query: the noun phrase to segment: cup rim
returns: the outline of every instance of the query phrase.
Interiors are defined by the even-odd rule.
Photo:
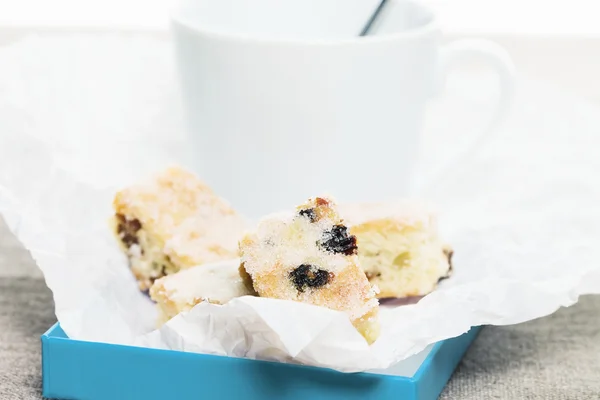
[[[170,23],[171,27],[179,27],[200,35],[223,41],[251,43],[265,45],[284,45],[307,46],[327,46],[350,45],[356,45],[391,42],[404,39],[411,39],[437,30],[437,16],[430,8],[423,4],[413,0],[409,0],[409,2],[428,12],[431,17],[425,24],[410,30],[380,35],[357,36],[337,39],[318,38],[310,39],[290,38],[270,37],[258,35],[248,35],[231,32],[215,30],[194,25],[191,23],[180,18],[181,10],[179,5],[174,6],[171,10],[170,15]]]

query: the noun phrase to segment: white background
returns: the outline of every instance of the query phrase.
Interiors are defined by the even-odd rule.
[[[593,0],[422,0],[436,10],[445,29],[454,32],[478,32],[547,35],[545,34],[600,36],[600,26],[598,20],[600,2]],[[24,27],[28,26],[73,27],[104,27],[108,26],[126,28],[167,29],[167,16],[173,0],[0,0],[0,26]]]

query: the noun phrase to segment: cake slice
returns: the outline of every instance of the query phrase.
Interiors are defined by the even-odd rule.
[[[245,227],[245,221],[229,205],[192,174],[180,168],[174,167],[166,170],[147,183],[129,187],[117,193],[112,204],[115,212],[112,224],[117,238],[128,258],[131,269],[137,279],[142,290],[147,290],[156,279],[186,268],[215,261],[238,257],[237,243]]]
[[[452,249],[441,240],[438,234],[436,216],[428,206],[414,202],[405,201],[392,203],[355,204],[339,205],[352,234],[356,236],[360,247],[358,255],[361,266],[370,282],[380,288],[378,298],[400,298],[426,295],[435,289],[439,280],[449,276],[452,270],[451,265]]]
[[[372,287],[358,264],[356,238],[350,234],[337,212],[334,202],[329,198],[317,197],[300,206],[295,212],[270,216],[260,222],[255,232],[248,234],[240,241],[241,273],[248,274],[258,295],[264,297],[290,300],[307,303],[345,312],[349,317],[353,324],[370,344],[379,336],[378,302],[375,296],[376,289]]]
[[[160,322],[165,322],[181,312],[188,311],[200,302],[204,301],[216,304],[225,304],[234,298],[249,295],[256,295],[249,280],[245,280],[239,273],[240,259],[234,259],[196,266],[156,280],[150,289],[150,296],[156,302],[160,312]]]

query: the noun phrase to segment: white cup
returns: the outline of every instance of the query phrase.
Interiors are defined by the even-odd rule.
[[[369,36],[356,37],[346,25],[343,36],[326,28],[332,25],[322,18],[305,22],[312,30],[304,35],[300,16],[285,23],[278,19],[276,10],[260,10],[255,1],[254,7],[232,7],[236,0],[194,0],[186,4],[172,17],[176,50],[192,144],[193,166],[201,178],[246,215],[256,217],[298,204],[310,196],[329,194],[344,202],[393,200],[410,194],[414,169],[426,104],[439,90],[450,65],[464,57],[476,56],[485,59],[500,77],[501,95],[494,123],[501,119],[511,101],[514,67],[505,51],[490,41],[458,41],[444,47],[433,13],[422,6],[408,0],[391,0]]]

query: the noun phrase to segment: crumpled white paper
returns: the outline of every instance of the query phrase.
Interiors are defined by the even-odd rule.
[[[521,80],[514,110],[504,129],[468,162],[467,166],[429,194],[441,208],[441,229],[455,250],[455,275],[416,304],[381,310],[382,335],[370,348],[341,313],[303,304],[263,298],[238,298],[223,306],[202,304],[154,331],[155,311],[149,299],[140,293],[106,225],[112,197],[116,188],[176,160],[185,162],[185,145],[169,41],[131,36],[89,35],[34,38],[0,50],[0,213],[37,262],[54,294],[57,317],[70,338],[304,363],[350,372],[386,367],[424,349],[428,344],[465,333],[472,326],[514,324],[548,315],[561,306],[573,305],[581,294],[600,293],[600,156],[600,109],[575,98],[559,95],[550,87]],[[481,76],[450,80],[447,97],[433,104],[424,143],[423,171],[437,171],[469,138],[467,133],[483,123],[492,106],[481,100]]]

